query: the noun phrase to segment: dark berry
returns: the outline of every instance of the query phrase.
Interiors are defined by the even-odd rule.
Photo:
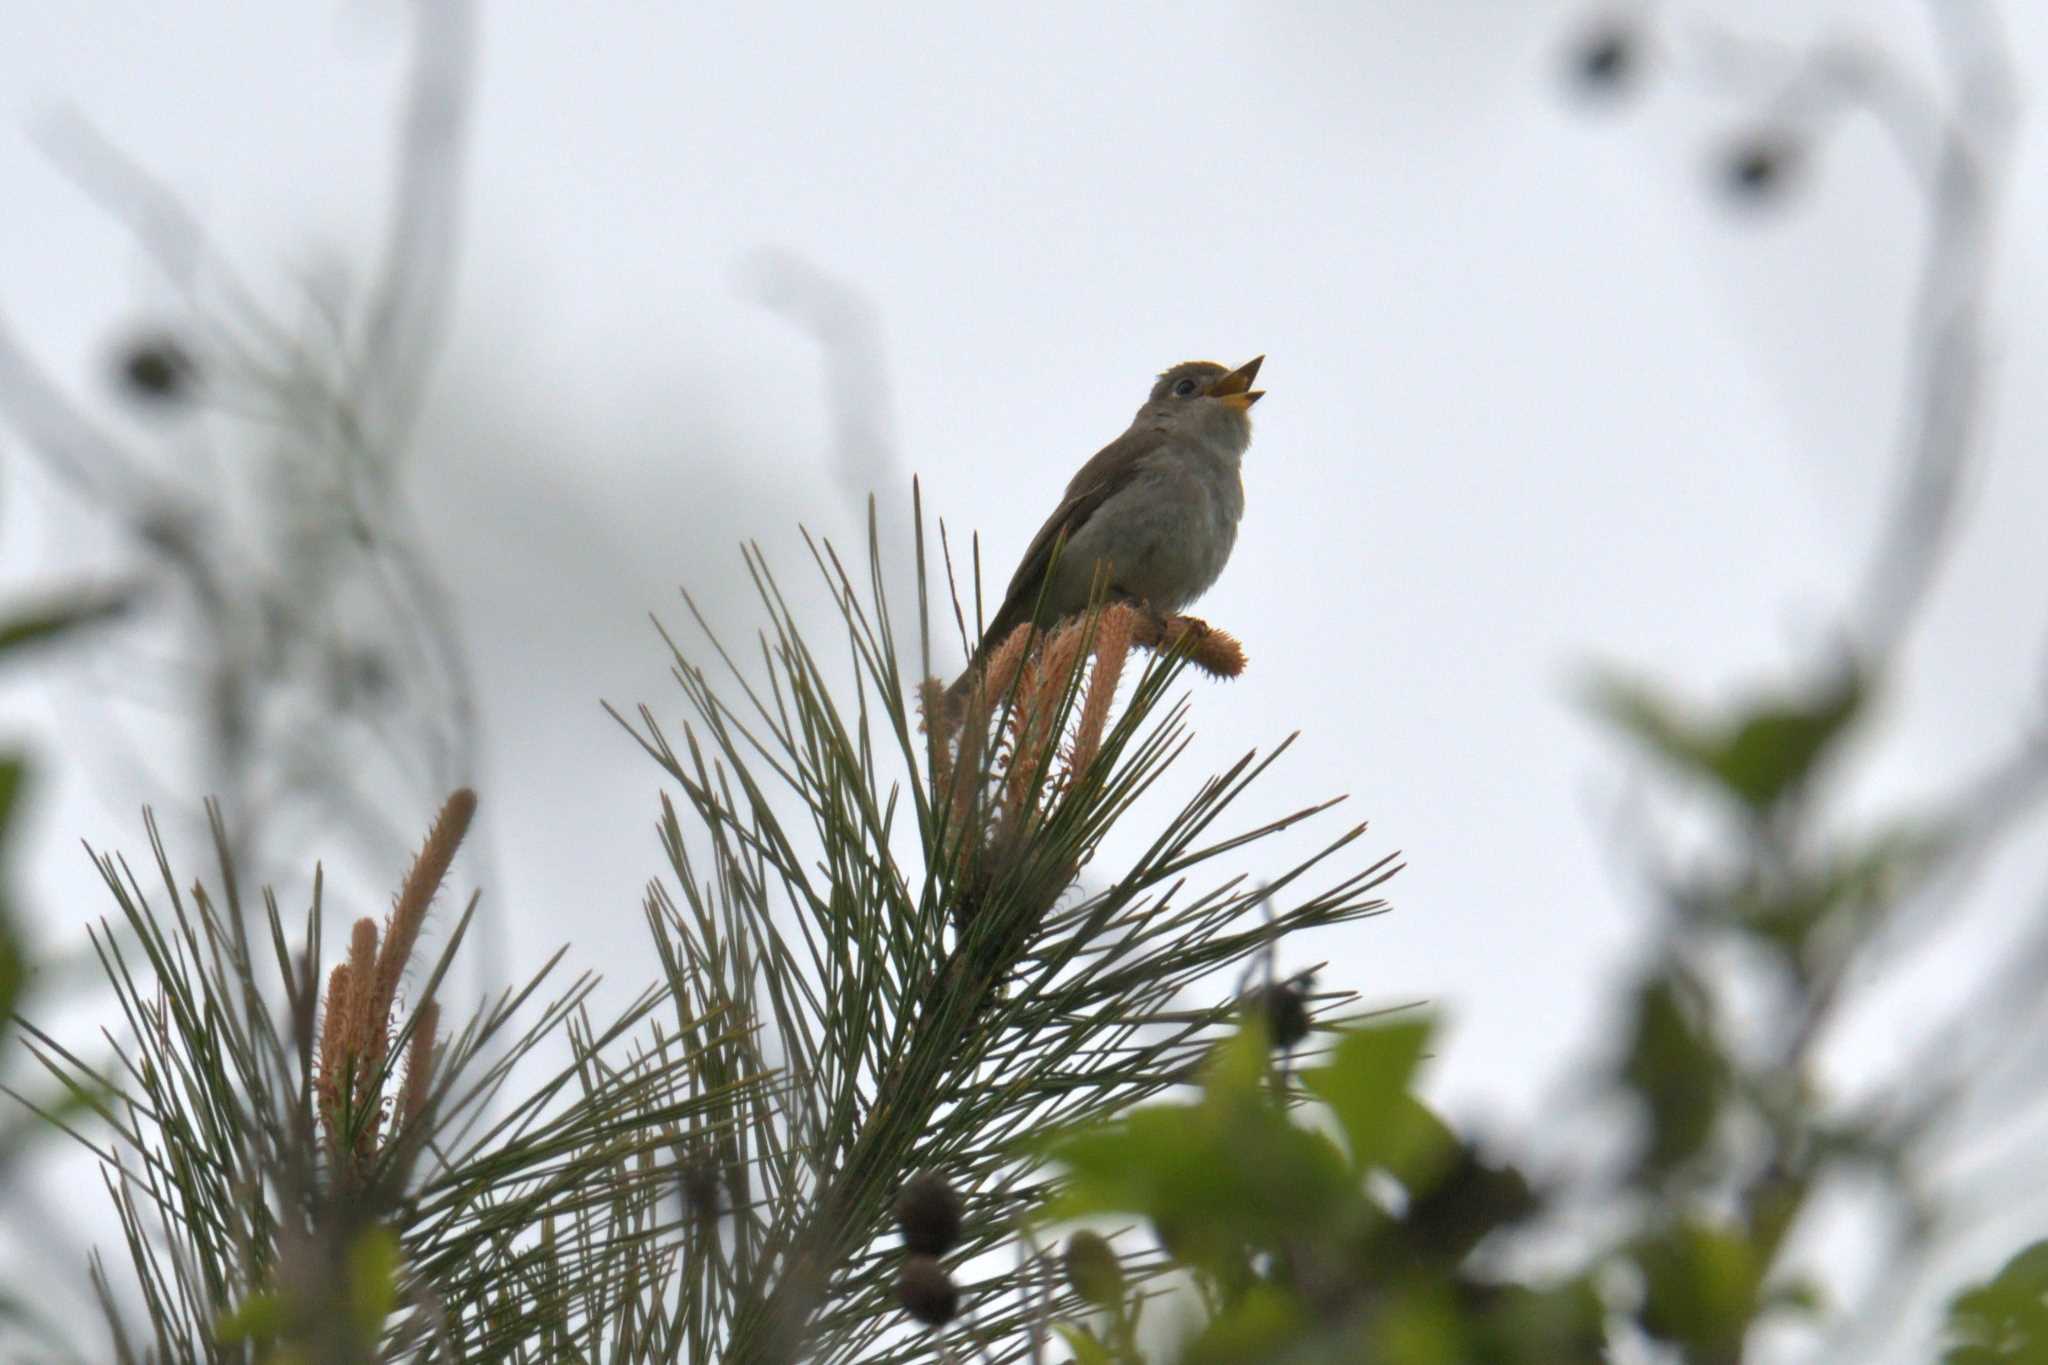
[[[1792,140],[1780,133],[1766,131],[1753,134],[1738,141],[1725,153],[1721,173],[1725,190],[1736,200],[1759,203],[1781,193],[1798,160],[1798,148]]]
[[[165,334],[138,339],[124,348],[118,360],[119,377],[128,394],[140,400],[155,403],[171,403],[188,397],[197,376],[197,366],[190,355],[175,337]]]
[[[1637,37],[1631,25],[1609,19],[1596,24],[1585,34],[1574,55],[1572,66],[1574,78],[1583,90],[1604,95],[1616,93],[1632,79],[1637,66]]]

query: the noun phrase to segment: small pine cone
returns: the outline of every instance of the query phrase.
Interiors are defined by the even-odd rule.
[[[930,1326],[943,1326],[955,1316],[959,1303],[959,1290],[936,1257],[913,1254],[905,1258],[897,1279],[896,1290],[899,1303],[916,1319]]]
[[[1122,1302],[1125,1282],[1120,1261],[1106,1239],[1093,1231],[1083,1230],[1069,1238],[1062,1259],[1069,1285],[1086,1301],[1098,1307],[1110,1307]]]
[[[681,1165],[679,1173],[682,1196],[687,1207],[698,1218],[706,1221],[715,1220],[723,1211],[722,1191],[719,1171],[714,1161],[706,1155],[696,1155],[686,1159]]]
[[[925,1256],[943,1255],[957,1245],[961,1236],[964,1210],[961,1197],[943,1177],[934,1172],[924,1172],[915,1176],[901,1188],[894,1206],[894,1213],[907,1250]]]
[[[1257,994],[1256,1003],[1263,1014],[1271,1043],[1277,1050],[1290,1051],[1307,1037],[1311,1022],[1307,1004],[1308,978],[1296,978],[1266,986]]]

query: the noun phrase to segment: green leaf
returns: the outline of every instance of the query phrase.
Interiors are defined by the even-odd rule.
[[[122,587],[117,589],[79,590],[33,606],[19,609],[10,616],[0,617],[0,653],[18,650],[51,641],[76,629],[116,617],[126,611],[138,594],[134,588]]]
[[[262,1291],[251,1294],[221,1318],[215,1328],[215,1336],[220,1343],[227,1345],[275,1340],[284,1330],[287,1315],[282,1295],[272,1291]]]
[[[1305,1306],[1293,1293],[1269,1284],[1259,1284],[1213,1318],[1182,1355],[1182,1365],[1233,1365],[1274,1360],[1286,1347],[1298,1343],[1314,1324]]]
[[[1055,1322],[1054,1328],[1073,1355],[1074,1365],[1115,1365],[1115,1357],[1107,1347],[1085,1328],[1065,1322]]]
[[[1293,1124],[1266,1084],[1269,1061],[1261,1031],[1251,1026],[1219,1045],[1212,1053],[1202,1098],[1197,1104],[1144,1106],[1115,1121],[1067,1131],[1029,1145],[1067,1169],[1065,1186],[1043,1214],[1049,1222],[1112,1214],[1140,1214],[1154,1221],[1175,1258],[1231,1280],[1242,1269],[1248,1248],[1273,1248],[1304,1238],[1345,1236],[1366,1225],[1369,1214],[1363,1193],[1331,1140]]]
[[[1588,1275],[1541,1291],[1518,1285],[1489,1286],[1485,1295],[1470,1311],[1473,1346],[1470,1359],[1546,1365],[1558,1361],[1606,1360],[1608,1309],[1601,1293]]]
[[[1345,1133],[1354,1173],[1393,1166],[1413,1176],[1443,1152],[1442,1141],[1448,1135],[1408,1094],[1433,1026],[1427,1018],[1381,1022],[1347,1032],[1333,1049],[1328,1062],[1303,1071],[1302,1082],[1330,1107]]]
[[[1959,1293],[1950,1303],[1949,1334],[1954,1345],[1943,1358],[1950,1365],[1975,1365],[1979,1362],[2036,1362],[2048,1359],[2048,1239],[2031,1244],[2011,1257],[1992,1280]]]
[[[1253,1016],[1211,1050],[1201,1071],[1206,1102],[1221,1105],[1248,1103],[1265,1104],[1271,1102],[1268,1088],[1272,1074],[1270,1038],[1260,1018]]]
[[[1273,1247],[1294,1238],[1338,1235],[1363,1221],[1363,1198],[1329,1140],[1296,1127],[1275,1111],[1222,1112],[1205,1106],[1141,1108],[1120,1121],[1060,1138],[1047,1154],[1067,1168],[1069,1179],[1045,1215],[1054,1222],[1115,1213],[1142,1214],[1173,1233],[1175,1258],[1224,1274],[1241,1259],[1243,1246]]]
[[[1646,1295],[1640,1314],[1641,1327],[1657,1338],[1685,1346],[1707,1358],[1732,1358],[1761,1308],[1761,1282],[1766,1268],[1747,1239],[1738,1233],[1689,1220],[1638,1246],[1634,1257],[1645,1278]]]
[[[1413,1365],[1463,1365],[1471,1359],[1462,1317],[1451,1298],[1447,1280],[1435,1280],[1408,1284],[1379,1307],[1371,1327],[1372,1346],[1361,1354],[1365,1359]]]
[[[1643,1159],[1643,1168],[1654,1173],[1667,1171],[1695,1154],[1710,1137],[1726,1091],[1728,1064],[1704,1021],[1697,1021],[1681,999],[1679,984],[1668,977],[1649,981],[1639,993],[1630,1049],[1622,1065],[1621,1077],[1647,1107],[1651,1138]]]
[[[1786,701],[1758,703],[1739,719],[1719,752],[1715,771],[1728,788],[1754,808],[1766,808],[1804,780],[1858,712],[1864,696],[1860,679],[1853,672],[1813,687],[1805,696]]]
[[[1600,670],[1584,688],[1587,707],[1640,742],[1646,749],[1679,767],[1704,772],[1711,770],[1713,742],[1702,730],[1678,714],[1675,704],[1648,684],[1624,677],[1616,671]]]
[[[398,1297],[398,1274],[401,1262],[398,1238],[392,1230],[381,1225],[367,1228],[350,1247],[348,1259],[348,1281],[351,1315],[366,1339],[373,1340],[396,1305]]]
[[[1732,899],[1736,914],[1770,941],[1798,954],[1816,929],[1846,922],[1859,939],[1876,927],[1884,909],[1898,902],[1933,875],[1957,849],[1957,830],[1940,821],[1900,823],[1885,827],[1831,856],[1823,867],[1802,879],[1771,887],[1768,895],[1739,891]]]
[[[1754,813],[1766,810],[1800,785],[1859,713],[1866,693],[1860,673],[1845,667],[1789,697],[1763,697],[1749,704],[1730,720],[1717,724],[1699,722],[1681,715],[1678,706],[1649,685],[1607,671],[1597,674],[1587,690],[1590,707],[1680,770],[1707,781]]]

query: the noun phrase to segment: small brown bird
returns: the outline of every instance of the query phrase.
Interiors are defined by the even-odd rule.
[[[1127,431],[1091,458],[1067,486],[1063,499],[1031,541],[967,668],[946,693],[949,708],[957,712],[986,656],[1026,620],[1044,628],[1087,609],[1099,574],[1105,578],[1108,599],[1132,601],[1160,614],[1178,613],[1215,583],[1231,554],[1244,504],[1240,467],[1251,436],[1249,409],[1264,393],[1251,387],[1263,361],[1262,355],[1233,370],[1207,361],[1184,362],[1162,373]]]

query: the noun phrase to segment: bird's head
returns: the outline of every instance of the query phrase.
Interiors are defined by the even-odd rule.
[[[1251,386],[1263,361],[1262,355],[1233,370],[1211,361],[1189,361],[1173,366],[1160,375],[1139,415],[1139,422],[1205,439],[1212,435],[1233,441],[1240,449],[1249,439],[1249,410],[1264,394]]]

